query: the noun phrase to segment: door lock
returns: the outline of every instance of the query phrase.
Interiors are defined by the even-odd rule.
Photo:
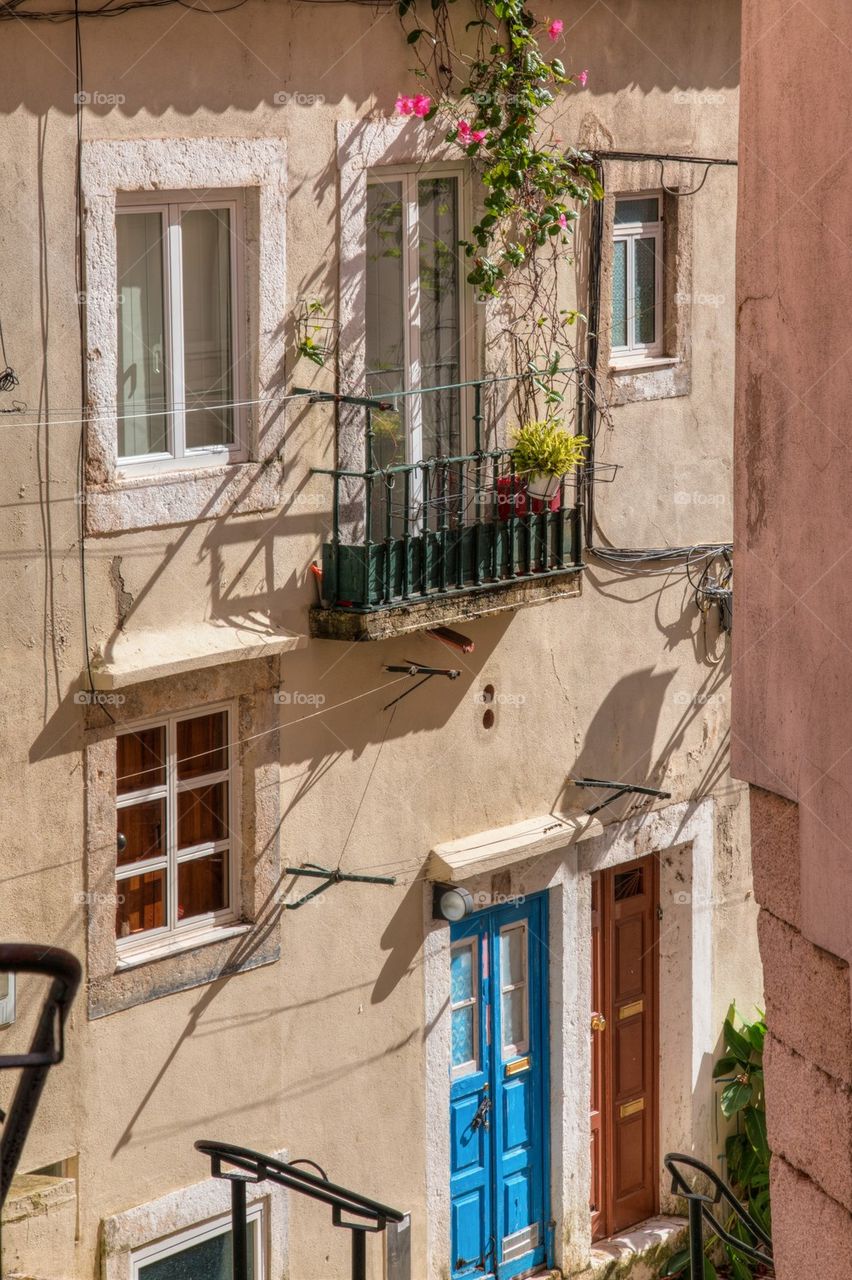
[[[601,1032],[605,1030],[607,1025],[606,1019],[604,1015],[595,1011],[591,1017],[591,1029],[595,1032]]]
[[[478,1108],[471,1121],[470,1128],[475,1130],[482,1126],[487,1130],[489,1126],[488,1123],[487,1114],[492,1105],[490,1097],[484,1096]]]

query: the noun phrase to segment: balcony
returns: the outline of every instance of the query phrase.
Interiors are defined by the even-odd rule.
[[[579,593],[581,572],[581,521],[573,477],[563,479],[558,493],[548,502],[529,498],[524,477],[516,473],[512,449],[498,448],[381,467],[322,469],[315,472],[332,479],[332,536],[322,550],[322,603],[311,610],[311,632],[314,637],[353,640],[380,639]],[[381,402],[359,400],[368,410],[366,458],[374,458],[370,408],[388,407]],[[475,422],[480,404],[479,384],[475,384]]]

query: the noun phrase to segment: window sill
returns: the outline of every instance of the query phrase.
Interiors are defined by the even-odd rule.
[[[609,370],[610,374],[628,373],[632,374],[675,366],[681,363],[681,357],[649,357],[627,361],[612,361]]]
[[[226,941],[249,933],[252,927],[249,923],[242,922],[237,924],[210,928],[185,936],[179,936],[167,942],[158,943],[144,949],[123,954],[119,951],[116,967],[116,973],[124,972],[153,962],[215,943]]]

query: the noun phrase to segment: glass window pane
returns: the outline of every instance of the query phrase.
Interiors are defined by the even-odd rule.
[[[222,771],[228,768],[228,735],[227,731],[228,715],[225,711],[179,722],[177,726],[178,778],[182,780]]]
[[[642,238],[635,241],[634,318],[635,339],[637,343],[650,344],[655,341],[656,331],[656,259],[654,238]]]
[[[615,240],[614,247],[612,302],[612,344],[613,348],[627,346],[627,242],[623,240]]]
[[[117,835],[123,835],[126,842],[124,848],[117,847],[117,864],[121,866],[145,859],[164,856],[166,851],[165,841],[166,831],[166,801],[164,797],[117,809]]]
[[[502,993],[502,1044],[504,1048],[521,1045],[526,1042],[526,1018],[525,1014],[526,998],[526,987],[521,987]]]
[[[228,904],[228,855],[225,850],[206,857],[198,858],[178,864],[178,920],[225,909]]]
[[[159,212],[120,212],[116,219],[118,301],[118,453],[121,458],[169,452],[167,418],[164,411],[167,407],[167,356],[165,340],[163,218]]]
[[[227,407],[234,398],[234,360],[232,326],[231,271],[231,213],[227,208],[192,210],[181,215],[186,441],[187,449],[234,443],[234,409]]]
[[[139,1267],[138,1272],[139,1280],[233,1280],[231,1231],[227,1230],[200,1242]],[[248,1250],[249,1276],[253,1277],[255,1273],[254,1252],[256,1227],[251,1223],[248,1235]]]
[[[423,387],[446,386],[460,381],[460,336],[458,182],[453,176],[422,179],[418,183],[418,234],[419,256],[421,383]],[[422,397],[423,457],[454,455],[460,453],[460,391],[449,390]]]
[[[526,981],[526,926],[521,926],[502,931],[500,938],[501,987],[511,986]]]
[[[405,362],[402,186],[399,182],[369,183],[367,190],[366,325],[366,350],[367,388],[370,395],[402,390],[405,385]],[[400,411],[377,411],[372,418],[375,433],[374,460],[379,467],[405,462],[403,401],[399,401]]]
[[[451,1011],[452,1025],[451,1031],[452,1047],[452,1066],[457,1067],[475,1059],[474,1036],[474,1010],[472,1005]]]
[[[451,957],[451,1000],[453,1004],[458,1004],[473,997],[473,954],[471,946],[467,945],[453,951]]]
[[[152,789],[165,784],[165,729],[163,725],[151,728],[122,734],[117,737],[117,791],[119,795],[135,791]]]
[[[0,972],[0,1001],[7,1000],[10,990],[10,973],[3,971],[5,972]]]
[[[659,197],[647,197],[634,199],[620,199],[616,201],[615,216],[615,225],[619,225],[655,222],[659,220]]]
[[[119,939],[164,926],[166,901],[165,870],[158,870],[117,880],[116,934]]]
[[[211,785],[178,792],[178,848],[184,849],[208,842],[228,838],[228,785],[225,781]]]

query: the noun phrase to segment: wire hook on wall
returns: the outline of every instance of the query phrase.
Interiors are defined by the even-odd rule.
[[[678,198],[692,196],[700,192],[706,182],[711,167],[711,163],[705,164],[704,173],[700,181],[696,187],[688,191],[681,191],[677,189],[671,188],[665,183],[665,160],[661,159],[658,161],[660,170],[660,184],[663,190],[668,194]]]

